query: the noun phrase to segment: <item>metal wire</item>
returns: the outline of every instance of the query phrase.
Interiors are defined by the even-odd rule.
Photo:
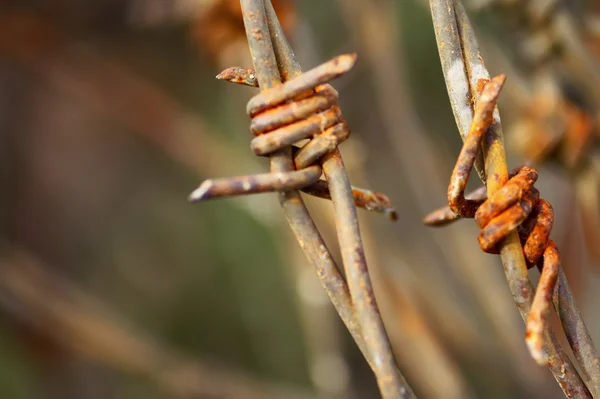
[[[489,80],[489,75],[478,52],[477,42],[462,4],[457,0],[432,1],[430,4],[442,67],[459,129],[465,143],[453,174],[461,177],[452,179],[449,187],[448,196],[453,213],[474,217],[482,205],[484,191],[480,190],[465,201],[464,186],[478,154],[479,146],[483,139],[483,152],[487,182],[487,193],[490,199],[504,195],[506,190],[516,190],[518,203],[511,208],[514,214],[510,221],[491,218],[492,223],[501,222],[483,234],[485,243],[490,230],[503,238],[486,249],[500,252],[509,285],[516,304],[523,318],[531,325],[529,342],[537,361],[546,360],[539,348],[540,342],[544,343],[548,365],[567,397],[591,397],[590,393],[549,329],[543,329],[543,318],[548,312],[549,296],[559,273],[559,263],[553,242],[543,239],[536,244],[548,253],[547,260],[548,270],[544,272],[535,299],[527,271],[527,264],[516,228],[531,215],[531,209],[523,213],[524,208],[538,206],[536,216],[531,217],[533,225],[537,220],[549,232],[552,223],[546,218],[549,214],[543,202],[537,199],[531,185],[507,184],[508,175],[499,116],[495,103],[505,77],[496,77],[479,96],[479,92]],[[445,209],[426,217],[426,222],[438,221],[444,223],[457,218]],[[465,135],[463,119],[473,111],[471,103],[477,103],[469,133]],[[587,329],[579,329],[580,337],[587,335]],[[595,351],[585,354],[595,361]],[[573,317],[579,316],[579,311],[573,311]],[[580,318],[576,326],[584,326]],[[485,218],[484,228],[491,219]],[[545,330],[544,335],[540,340],[541,330]],[[582,342],[591,343],[587,339],[583,337]],[[485,206],[496,203],[488,201]],[[568,295],[572,307],[572,296]],[[524,173],[531,170],[523,169]],[[508,212],[505,208],[499,210]],[[575,352],[579,346],[573,348]]]
[[[536,138],[525,151],[529,154],[532,161],[542,163],[551,154],[560,155],[558,161],[567,169],[573,172],[577,187],[583,186],[579,182],[593,173],[593,134],[598,132],[598,122],[594,122],[593,115],[600,121],[600,64],[584,47],[575,16],[564,1],[508,1],[494,0],[489,5],[498,9],[523,40],[518,41],[520,61],[528,65],[531,77],[546,80],[546,85],[555,88],[551,93],[543,92],[530,104],[522,96],[515,96],[514,100],[518,107],[527,109],[517,126],[532,126],[526,120],[533,115],[538,118],[535,131],[521,129],[513,131],[513,135],[532,135]],[[600,368],[596,350],[578,309],[575,305],[573,296],[563,271],[559,269],[559,286],[554,302],[564,330],[586,383],[595,397],[600,397]],[[587,235],[591,254],[597,253],[598,223],[598,201],[579,199],[586,212]],[[598,184],[598,176],[591,185]],[[542,106],[549,103],[555,106]],[[564,89],[568,85],[571,90]]]
[[[449,208],[458,216],[474,218],[482,230],[479,236],[479,243],[483,252],[499,254],[499,244],[519,226],[519,234],[528,267],[539,266],[542,274],[527,321],[526,341],[535,360],[544,366],[548,360],[542,349],[544,330],[548,328],[547,318],[551,304],[552,293],[558,277],[559,260],[555,243],[548,239],[554,220],[553,210],[550,204],[539,198],[539,193],[533,186],[538,177],[537,171],[530,167],[525,166],[517,170],[504,186],[483,202],[479,200],[466,200],[464,196],[465,189],[475,157],[484,134],[491,126],[494,107],[506,77],[502,75],[491,80],[485,87],[476,108],[472,125],[458,158],[456,165],[453,171],[448,191]],[[544,260],[540,261],[543,254]]]
[[[252,148],[257,155],[268,156],[271,164],[271,174],[211,180],[206,181],[190,195],[191,200],[200,200],[230,195],[270,191],[277,191],[287,219],[302,248],[314,267],[334,305],[375,373],[383,398],[413,398],[414,394],[396,366],[386,332],[378,310],[369,276],[357,219],[356,206],[387,213],[390,218],[395,218],[395,212],[383,194],[355,188],[351,186],[337,145],[349,137],[350,131],[336,104],[338,93],[326,82],[346,72],[353,66],[356,56],[352,54],[340,56],[305,73],[302,72],[284,35],[270,1],[252,0],[241,0],[243,17],[254,66],[254,70],[235,67],[224,71],[217,77],[236,83],[260,87],[261,93],[249,100],[247,111],[252,120],[251,131],[257,136],[252,143]],[[348,283],[344,281],[300,197],[299,187],[309,193],[333,200],[338,237]],[[311,139],[306,145],[296,148],[291,145],[301,139]],[[319,180],[322,168],[327,181]]]
[[[256,136],[251,143],[251,147],[256,155],[266,156],[293,145],[300,140],[312,138],[312,140],[302,147],[292,146],[295,170],[280,174],[266,174],[206,180],[190,195],[190,200],[195,202],[215,198],[292,189],[299,189],[308,194],[326,199],[331,199],[328,183],[319,179],[322,171],[320,165],[316,164],[326,153],[334,151],[336,147],[349,137],[350,131],[345,121],[341,120],[341,111],[336,104],[338,94],[333,87],[325,83],[349,71],[354,64],[357,55],[347,54],[337,57],[264,94],[254,97],[248,105],[248,114],[252,118],[251,131]],[[367,210],[386,214],[392,220],[397,220],[397,213],[386,194],[355,187],[351,187],[355,205]],[[218,79],[240,84],[257,87],[256,72],[252,69],[236,67],[231,67],[217,75]]]

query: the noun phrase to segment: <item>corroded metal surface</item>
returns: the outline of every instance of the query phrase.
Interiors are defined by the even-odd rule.
[[[483,229],[479,237],[480,244],[484,250],[501,255],[507,279],[517,307],[528,326],[527,342],[534,358],[541,364],[547,364],[567,397],[592,397],[590,392],[547,326],[547,320],[552,293],[558,279],[558,293],[562,291],[569,300],[563,304],[561,320],[573,351],[591,389],[595,391],[594,379],[587,376],[598,373],[598,363],[594,347],[561,270],[556,246],[548,237],[553,221],[551,206],[539,198],[539,193],[532,187],[538,175],[533,169],[524,166],[509,180],[499,115],[495,105],[504,77],[498,77],[487,83],[489,77],[477,49],[477,43],[467,16],[459,0],[432,1],[430,3],[442,66],[455,116],[468,113],[464,103],[470,101],[475,105],[467,138],[463,134],[464,145],[454,170],[448,193],[449,207],[436,211],[425,218],[426,224],[443,225],[464,216],[476,218]],[[482,142],[488,199],[484,201],[483,190],[478,190],[475,196],[465,200],[464,188],[479,151]],[[535,295],[526,270],[533,265],[540,266],[542,276]],[[555,295],[554,302],[560,316],[561,312]],[[457,117],[457,122],[462,134],[461,121]],[[566,314],[572,315],[572,319],[566,319]],[[521,240],[526,247],[523,251]]]
[[[241,0],[242,12],[254,69],[235,67],[226,69],[216,78],[260,88],[261,92],[249,101],[247,111],[252,120],[250,130],[256,136],[252,143],[252,150],[258,155],[269,157],[271,166],[270,174],[205,181],[192,195],[192,199],[207,199],[211,197],[278,190],[280,202],[290,225],[300,245],[313,266],[331,300],[374,372],[383,398],[413,398],[414,394],[396,366],[389,341],[378,309],[369,275],[357,219],[356,206],[384,213],[395,221],[396,213],[386,195],[352,187],[337,146],[349,137],[350,130],[337,105],[338,92],[326,83],[350,70],[356,59],[356,54],[341,55],[303,74],[296,61],[280,26],[270,1],[254,0]],[[347,282],[341,275],[315,225],[302,201],[298,189],[333,201],[338,235]],[[298,148],[294,144],[301,139],[309,139],[308,143]],[[326,180],[312,180],[323,170]]]
[[[322,198],[331,199],[327,185],[322,180],[317,188],[312,185],[318,181],[314,177],[314,169],[320,165],[320,160],[325,154],[336,150],[337,146],[350,137],[350,129],[341,116],[341,110],[336,104],[338,97],[337,90],[325,83],[349,71],[355,63],[356,54],[343,54],[296,77],[262,92],[249,101],[247,111],[252,120],[250,130],[256,136],[251,143],[251,147],[256,155],[267,156],[289,147],[302,139],[312,139],[301,148],[294,147],[295,152],[293,157],[295,170],[272,176],[262,175],[205,180],[190,196],[191,201],[199,201],[212,198],[282,190],[301,190],[306,193]],[[392,220],[397,220],[397,214],[390,201],[384,194],[352,186],[352,191],[355,205],[367,210],[386,214]],[[216,76],[222,80],[254,87],[258,87],[257,74],[254,69],[238,67],[229,67]],[[310,173],[301,170],[308,167],[312,168]]]

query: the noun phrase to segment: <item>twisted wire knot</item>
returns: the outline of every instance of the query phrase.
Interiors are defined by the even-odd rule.
[[[424,218],[425,225],[440,226],[462,217],[467,218],[474,218],[481,229],[478,239],[479,245],[484,252],[498,254],[500,243],[513,231],[517,230],[523,249],[524,256],[528,269],[537,266],[540,271],[540,279],[527,320],[526,341],[535,360],[542,365],[548,360],[543,350],[544,330],[548,323],[548,316],[552,301],[552,296],[560,268],[560,261],[556,244],[548,238],[554,222],[554,214],[551,205],[539,197],[539,191],[533,186],[538,177],[537,171],[529,166],[523,166],[512,172],[504,186],[487,198],[486,188],[483,187],[465,197],[464,192],[485,132],[493,125],[493,113],[501,90],[506,78],[501,74],[487,82],[475,107],[473,120],[453,171],[448,190],[448,200],[449,206],[433,212]]]
[[[247,108],[248,115],[252,118],[250,130],[256,136],[251,143],[251,147],[255,154],[264,156],[304,139],[311,139],[308,143],[295,151],[294,162],[296,170],[304,169],[312,165],[326,154],[332,151],[350,136],[349,126],[342,118],[340,109],[337,105],[338,93],[333,87],[326,83],[350,70],[356,59],[356,55],[342,55],[277,87],[259,93],[249,101]]]
[[[512,173],[509,181],[499,190],[479,206],[475,214],[475,219],[478,225],[482,229],[478,237],[479,244],[483,251],[495,254],[499,253],[498,244],[511,232],[517,229],[523,249],[524,255],[529,268],[536,266],[542,268],[543,264],[539,262],[546,251],[556,250],[556,246],[549,237],[554,221],[554,214],[552,206],[546,201],[540,198],[539,192],[534,186],[539,174],[533,167],[523,166]]]
[[[512,173],[507,183],[483,202],[478,208],[474,216],[478,226],[482,229],[478,237],[479,245],[484,252],[498,254],[500,242],[516,229],[519,236],[528,269],[537,267],[541,273],[533,304],[527,320],[526,341],[535,359],[540,363],[547,362],[546,356],[543,351],[543,333],[548,321],[548,315],[552,300],[553,291],[557,281],[560,265],[560,260],[557,246],[549,237],[554,221],[554,214],[552,206],[540,197],[539,191],[533,186],[539,175],[533,167],[523,166]]]
[[[338,92],[328,82],[348,72],[355,63],[357,54],[344,54],[281,84],[263,91],[251,98],[247,105],[247,112],[251,119],[250,130],[255,136],[251,143],[251,148],[256,155],[267,156],[287,147],[292,147],[294,170],[291,171],[205,180],[190,196],[190,201],[200,201],[221,197],[273,191],[300,190],[306,193],[320,198],[331,199],[327,180],[320,179],[322,172],[321,162],[323,157],[334,150],[350,136],[350,128],[342,118],[341,111],[337,104]],[[386,214],[390,220],[397,220],[397,213],[388,197],[383,193],[352,187],[355,205],[367,210]],[[217,75],[217,79],[255,87],[259,86],[255,73],[252,69],[231,66]],[[310,140],[302,146],[297,146],[298,141]]]

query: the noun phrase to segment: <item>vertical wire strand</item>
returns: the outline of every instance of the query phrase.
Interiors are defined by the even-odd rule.
[[[369,352],[373,360],[373,369],[376,375],[380,390],[384,398],[410,398],[415,396],[406,381],[396,366],[390,343],[378,310],[371,283],[361,238],[350,182],[339,151],[335,150],[324,157],[323,170],[328,180],[332,199],[334,204],[336,226],[349,288],[361,329]],[[269,18],[269,25],[281,73],[287,79],[300,75],[302,71],[283,33],[278,27],[276,16],[270,1],[266,0],[266,7]]]

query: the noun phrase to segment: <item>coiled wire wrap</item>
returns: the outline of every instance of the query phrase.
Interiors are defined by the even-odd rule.
[[[483,89],[475,110],[472,124],[453,171],[448,189],[448,198],[449,206],[433,212],[424,219],[425,224],[436,226],[444,225],[461,217],[474,218],[481,229],[478,239],[480,246],[484,252],[498,254],[500,243],[513,231],[518,230],[528,268],[536,266],[540,269],[541,275],[527,322],[526,341],[534,358],[541,364],[547,361],[543,348],[543,336],[552,302],[552,296],[561,264],[555,243],[548,238],[554,222],[554,215],[551,205],[539,197],[539,191],[533,187],[538,177],[537,171],[532,167],[524,166],[511,173],[509,181],[488,199],[484,188],[478,189],[468,197],[464,196],[465,188],[476,158],[482,138],[493,122],[493,112],[499,95],[506,78],[502,74],[488,82]]]
[[[491,85],[492,95],[480,96],[481,89],[488,90],[490,78],[480,53],[478,43],[468,16],[460,0],[429,0],[439,55],[450,100],[458,128],[470,155],[477,154],[480,143],[484,148],[483,159],[479,171],[485,171],[486,180],[480,175],[487,187],[466,198],[472,200],[479,198],[479,206],[485,197],[485,192],[494,193],[500,189],[508,182],[509,174],[506,169],[506,157],[500,115],[494,104],[500,91],[493,93],[495,84]],[[543,329],[544,353],[529,350],[539,365],[547,365],[566,397],[591,398],[600,396],[600,370],[594,345],[563,270],[559,268],[557,285],[552,299],[571,349],[580,369],[576,369],[566,352],[558,342],[556,336],[550,327]],[[527,265],[518,231],[514,231],[500,243],[502,261],[509,288],[518,311],[528,325],[532,311],[538,309],[539,300],[532,309],[536,295],[527,272]],[[425,221],[443,220],[449,216],[445,223],[461,217],[448,208],[435,215],[430,215]],[[470,171],[469,163],[460,158],[456,166],[462,168],[463,173]],[[514,98],[514,104],[521,103],[522,98]],[[567,46],[562,50],[573,49],[579,46]],[[467,141],[474,141],[476,145],[467,145]],[[566,32],[559,28],[555,33]],[[464,193],[464,185],[461,191],[457,195]],[[511,75],[517,77],[514,70]],[[532,7],[521,7],[528,10]],[[491,80],[497,82],[498,77]]]
[[[552,206],[546,201],[539,197],[539,192],[533,185],[539,176],[536,170],[527,166],[523,166],[514,172],[505,186],[490,197],[476,210],[475,219],[481,230],[478,240],[483,252],[499,254],[498,245],[511,231],[517,229],[523,249],[524,255],[528,268],[538,267],[541,274],[527,322],[526,341],[533,354],[538,354],[539,358],[543,358],[543,335],[544,329],[548,322],[549,312],[551,308],[553,291],[557,281],[560,264],[560,260],[557,246],[549,237],[554,221],[554,214]]]
[[[350,128],[341,116],[341,110],[337,105],[338,93],[333,87],[325,83],[347,72],[354,64],[356,56],[352,55],[342,55],[270,90],[261,92],[250,100],[247,107],[248,115],[252,118],[250,130],[256,137],[252,140],[251,148],[258,155],[267,155],[301,140],[310,138],[311,140],[297,151],[293,157],[296,170],[302,170],[312,165],[327,153],[332,151],[350,136]]]
[[[251,147],[254,153],[260,156],[267,156],[291,145],[294,152],[294,171],[282,173],[272,173],[205,180],[190,196],[190,200],[197,201],[220,197],[274,191],[299,189],[308,194],[322,198],[331,199],[327,182],[320,179],[322,169],[319,161],[326,154],[333,151],[350,136],[349,126],[342,118],[340,109],[337,104],[338,93],[332,86],[326,83],[349,71],[356,61],[356,54],[343,54],[282,84],[261,92],[251,99],[247,106],[247,113],[252,118],[250,129],[255,136],[251,143]],[[355,205],[367,210],[386,214],[390,220],[397,220],[397,212],[386,195],[361,188],[353,187],[352,192]],[[258,83],[253,69],[231,67],[217,75],[218,79],[240,84],[257,87]],[[305,139],[311,140],[300,148],[294,144]]]
[[[461,217],[473,217],[481,230],[478,236],[479,245],[484,252],[492,254],[499,254],[499,243],[516,229],[523,247],[524,256],[529,269],[536,267],[540,270],[541,275],[527,323],[526,341],[532,353],[536,353],[543,359],[543,334],[547,321],[552,302],[552,295],[557,279],[560,266],[560,260],[557,246],[549,237],[554,221],[554,213],[551,204],[539,197],[539,192],[533,185],[538,177],[537,170],[528,166],[524,166],[511,173],[510,179],[503,188],[487,199],[485,187],[475,190],[467,199],[477,206],[475,213],[459,215],[453,212],[450,206],[439,209],[429,214],[424,221],[426,225],[437,226],[444,225]]]

